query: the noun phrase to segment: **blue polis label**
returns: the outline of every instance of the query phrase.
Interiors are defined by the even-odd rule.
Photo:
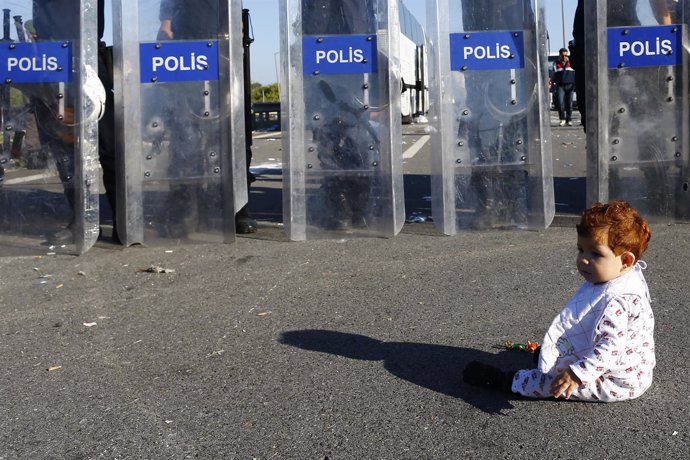
[[[14,83],[66,83],[72,80],[72,42],[34,42],[32,43],[9,43],[0,45],[0,60],[2,67],[0,71],[0,79]]]
[[[662,26],[608,28],[608,68],[614,68],[665,66],[680,65],[682,61],[682,25],[666,25]]]
[[[476,32],[456,33],[450,34],[451,71],[516,69],[524,68],[524,33],[520,31],[501,31],[497,32]]]
[[[361,74],[377,72],[377,41],[375,35],[354,35],[350,36],[309,36],[303,37],[303,69],[304,75],[335,74]]]
[[[215,81],[219,79],[219,66],[218,43],[215,39],[205,41],[177,41],[140,44],[140,71],[142,83],[198,81]]]

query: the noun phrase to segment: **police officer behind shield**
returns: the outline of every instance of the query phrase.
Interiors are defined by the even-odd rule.
[[[102,40],[104,31],[104,0],[98,0],[98,74],[106,93],[105,110],[99,122],[99,158],[101,165],[106,196],[112,212],[113,228],[112,241],[120,243],[116,229],[116,192],[115,188],[116,178],[115,167],[114,110],[112,48],[106,46]],[[74,139],[68,126],[56,119],[54,110],[49,99],[42,97],[33,97],[34,107],[39,133],[39,138],[43,147],[51,151],[55,160],[64,191],[71,208],[74,212],[76,190],[74,180]],[[33,0],[33,26],[36,40],[67,40],[76,38],[79,33],[79,2],[72,0]],[[53,243],[69,242],[73,239],[71,223],[66,230],[53,235]],[[65,113],[65,119],[69,120],[70,114]]]
[[[160,26],[158,34],[158,40],[189,39],[200,39],[209,38],[209,32],[218,29],[212,25],[218,23],[218,8],[219,0],[162,0],[160,6]],[[198,137],[194,126],[196,122],[192,120],[192,126],[173,122],[173,134],[178,133],[177,139],[173,138],[171,147],[173,156],[179,159],[184,157],[184,153],[179,151],[189,139],[186,134],[192,134],[193,138]],[[236,233],[245,234],[256,232],[258,223],[249,215],[248,204],[237,212],[235,219],[235,225]],[[172,191],[177,199],[174,207],[185,207],[194,206],[192,196],[195,192],[184,186],[173,186],[177,189]],[[251,148],[251,126],[248,126],[246,132],[247,137],[246,158],[247,176],[248,180],[247,187],[256,179],[249,170],[252,157]],[[172,230],[174,237],[185,233],[185,229]],[[195,132],[190,133],[190,129]]]
[[[364,85],[364,75],[338,75],[330,80],[324,76],[310,76],[305,78],[305,104],[308,109],[317,111],[319,121],[311,126],[318,152],[317,157],[324,174],[321,185],[324,214],[320,223],[328,230],[344,230],[354,227],[364,227],[368,225],[367,216],[370,212],[371,193],[373,184],[370,173],[365,171],[371,163],[371,156],[376,154],[379,142],[367,111],[362,109],[363,87],[370,93],[375,85]],[[302,0],[303,35],[366,35],[376,30],[376,20],[372,0]]]
[[[682,162],[676,161],[678,147],[668,142],[667,138],[675,137],[682,129],[682,120],[671,121],[673,111],[680,110],[667,104],[677,104],[676,99],[668,96],[669,90],[676,91],[678,83],[672,76],[673,69],[652,66],[635,68],[622,68],[608,71],[610,97],[625,106],[620,116],[617,107],[608,107],[613,115],[610,120],[599,120],[599,129],[607,129],[610,138],[629,141],[624,144],[612,143],[609,151],[599,152],[599,156],[621,157],[619,163],[611,162],[608,174],[608,187],[614,198],[619,197],[626,187],[634,187],[639,198],[644,199],[638,203],[654,215],[674,216],[680,210],[672,209],[673,203],[680,203],[684,198],[677,200],[678,193],[684,194],[682,185],[673,180],[675,173],[668,168],[681,167]],[[671,0],[609,0],[606,13],[606,24],[608,28],[673,24],[681,18],[683,3]],[[584,53],[585,27],[585,0],[579,0],[573,27],[574,38],[582,60],[591,58]],[[582,87],[583,97],[578,97],[578,107],[585,116],[586,87]],[[644,11],[651,11],[652,17],[640,18]],[[633,170],[639,170],[642,174],[631,180]],[[631,163],[635,166],[626,170],[622,167]],[[614,102],[600,99],[599,103],[610,104]],[[595,115],[597,109],[589,108]],[[622,151],[618,145],[626,145]]]
[[[584,12],[585,0],[578,0],[573,23],[573,35],[574,41],[572,49],[572,65],[575,73],[581,77],[576,79],[576,92],[578,96],[577,104],[581,117],[583,128],[586,132],[586,90],[585,67],[586,58],[585,49],[585,16]],[[641,24],[637,15],[637,6],[638,0],[624,0],[618,2],[616,8],[610,8],[608,12],[609,26],[613,27],[626,25],[630,26]],[[673,0],[648,0],[658,24],[672,24],[674,20],[672,16],[672,8],[669,8],[668,2]]]
[[[511,78],[509,74],[491,73],[469,73],[465,76],[466,104],[469,116],[459,116],[458,127],[458,139],[467,140],[473,167],[470,180],[471,190],[475,197],[477,210],[471,225],[474,229],[482,229],[505,224],[526,222],[527,218],[527,174],[522,167],[515,167],[527,153],[525,140],[529,138],[525,99],[511,100]],[[501,31],[522,30],[530,28],[535,22],[530,0],[460,0],[462,4],[463,31]],[[523,78],[514,80],[518,93],[530,91],[523,86],[529,83]],[[458,187],[458,195],[464,194],[462,187]]]

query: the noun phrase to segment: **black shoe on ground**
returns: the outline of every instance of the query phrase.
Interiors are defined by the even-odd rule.
[[[61,230],[55,232],[48,236],[48,240],[49,244],[57,246],[63,245],[74,244],[75,240],[74,235],[70,227],[68,227]]]
[[[241,216],[237,215],[235,223],[236,229],[236,234],[246,234],[255,233],[257,230],[257,222],[253,219],[248,216]]]
[[[475,386],[497,390],[498,391],[511,392],[512,383],[515,372],[504,372],[493,366],[476,361],[471,361],[465,368],[463,372],[463,381],[468,384]]]

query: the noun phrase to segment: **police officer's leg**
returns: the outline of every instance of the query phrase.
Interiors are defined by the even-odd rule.
[[[74,214],[76,199],[76,192],[74,174],[74,146],[59,140],[54,139],[47,142],[48,149],[53,155],[60,180],[63,186],[64,194],[69,204],[70,209]],[[72,220],[68,226],[72,227]]]
[[[492,226],[494,222],[495,196],[493,188],[495,184],[492,178],[492,173],[485,170],[475,170],[471,172],[470,184],[476,195],[477,201],[477,213],[471,227],[479,230],[488,228]]]
[[[172,238],[186,238],[191,231],[196,231],[198,223],[198,204],[199,186],[197,182],[199,175],[199,171],[203,166],[197,161],[203,156],[198,154],[202,147],[202,138],[198,122],[190,117],[190,108],[180,101],[180,110],[175,114],[170,114],[166,117],[170,123],[170,156],[168,170],[168,178],[170,182],[170,187],[165,201],[166,205],[162,211],[161,227],[158,231],[162,236]]]
[[[247,234],[257,232],[257,221],[249,216],[248,203],[237,212],[235,219],[235,223],[236,233],[241,234]],[[252,154],[251,147],[248,145],[246,149],[247,181],[247,187],[248,195],[249,197],[251,183],[255,181],[256,177],[250,171],[250,165],[252,158]]]
[[[99,77],[105,89],[106,93],[105,111],[103,116],[99,122],[99,158],[103,174],[103,181],[107,200],[111,210],[113,226],[112,235],[112,240],[117,243],[120,243],[119,237],[117,233],[117,209],[116,205],[117,201],[116,192],[116,170],[114,120],[114,102],[113,83],[112,48],[100,42],[98,56],[98,69]]]
[[[186,237],[189,233],[198,230],[200,205],[199,199],[202,193],[197,177],[199,176],[198,169],[202,166],[196,163],[197,158],[190,158],[188,147],[181,140],[178,144],[179,148],[173,158],[173,168],[179,168],[179,173],[176,178],[172,179],[170,193],[170,201],[173,205],[174,211],[171,224],[178,236]],[[193,124],[183,131],[187,133],[186,139],[198,139],[193,145],[201,145],[201,134],[197,125]],[[175,177],[171,174],[171,178]]]
[[[667,178],[666,163],[663,159],[672,157],[673,153],[667,151],[670,147],[663,135],[664,127],[657,120],[662,120],[664,115],[666,97],[663,86],[652,85],[648,83],[657,78],[658,70],[653,68],[640,69],[635,82],[626,93],[625,99],[629,101],[628,107],[631,121],[636,128],[639,152],[640,168],[643,173],[647,199],[655,204],[654,209],[663,214],[668,211],[670,204],[667,197],[671,193],[666,190],[668,186],[675,186]]]
[[[348,196],[349,189],[346,179],[336,176],[330,176],[325,178],[323,185],[326,215],[324,225],[327,228],[335,230],[342,230],[348,228],[351,222],[351,213]]]
[[[351,179],[350,186],[351,221],[353,226],[361,228],[365,227],[369,224],[366,219],[370,213],[371,203],[371,193],[372,181],[371,176],[366,173],[360,173]]]
[[[577,101],[578,111],[581,116],[581,123],[586,132],[586,96],[585,63],[586,59],[585,52],[585,43],[584,39],[585,33],[584,0],[578,0],[577,6],[573,23],[573,35],[574,41],[570,48],[571,60],[571,65],[575,73],[575,91],[577,95]]]
[[[73,239],[72,228],[74,224],[74,215],[76,199],[76,192],[74,174],[74,140],[68,127],[58,120],[49,107],[41,99],[34,99],[34,111],[38,134],[42,150],[53,157],[59,177],[63,187],[63,192],[68,204],[71,214],[70,221],[65,229],[49,236],[51,243],[71,243]]]

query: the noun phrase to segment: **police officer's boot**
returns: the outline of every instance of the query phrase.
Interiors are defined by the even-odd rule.
[[[368,225],[367,218],[370,213],[370,197],[371,193],[370,180],[368,177],[358,177],[353,179],[350,185],[351,221],[353,227],[358,228],[366,228]]]
[[[326,186],[326,202],[328,210],[331,214],[326,223],[327,228],[333,230],[344,230],[349,228],[351,224],[350,209],[349,202],[343,183],[335,184],[331,183]]]
[[[257,230],[257,224],[256,220],[252,219],[249,214],[247,204],[240,209],[236,215],[235,220],[235,228],[237,234],[246,234],[255,233]]]

